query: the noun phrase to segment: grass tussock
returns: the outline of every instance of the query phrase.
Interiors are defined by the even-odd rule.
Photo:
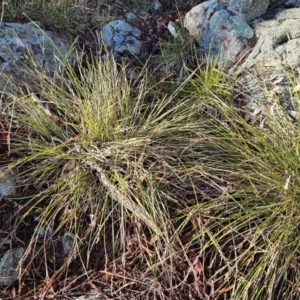
[[[17,91],[6,96],[6,109],[10,108],[10,155],[15,158],[9,167],[19,171],[19,191],[22,196],[17,199],[21,212],[14,225],[14,232],[18,232],[24,223],[31,234],[26,259],[31,276],[37,276],[32,265],[44,266],[38,270],[39,276],[53,280],[74,271],[74,265],[91,282],[114,283],[132,286],[132,298],[142,294],[149,298],[176,299],[177,293],[236,299],[255,299],[283,297],[292,299],[298,292],[298,260],[299,186],[299,140],[296,127],[282,114],[265,112],[262,127],[248,123],[228,97],[233,95],[233,83],[218,71],[201,67],[189,76],[172,94],[158,95],[141,81],[133,93],[126,78],[126,69],[116,64],[108,55],[106,59],[80,69],[76,75],[68,64],[64,73],[53,82],[39,73],[40,93]],[[74,237],[68,259],[60,261],[49,245],[65,231]],[[206,86],[213,79],[208,76],[216,76],[216,93]],[[41,231],[50,227],[42,243],[38,243]],[[122,290],[111,289],[111,295],[122,296]]]
[[[196,67],[192,69],[184,57],[170,55],[191,46],[178,39],[178,45],[162,45],[164,61],[144,66],[136,78],[128,80],[128,66],[118,63],[108,54],[97,60],[83,63],[78,57],[76,72],[67,60],[61,62],[61,72],[50,78],[41,72],[34,71],[35,84],[20,87],[10,82],[8,90],[1,97],[1,129],[0,142],[1,156],[0,191],[1,195],[0,214],[4,229],[0,234],[0,248],[6,250],[22,244],[26,251],[20,271],[19,293],[28,296],[46,297],[53,292],[58,296],[66,296],[73,291],[96,292],[99,297],[127,299],[299,299],[299,190],[299,142],[298,124],[291,121],[277,104],[264,108],[258,116],[252,116],[245,107],[238,107],[235,100],[238,93],[234,80],[227,75],[223,69],[211,60],[206,63],[196,59]],[[178,70],[181,76],[165,78],[154,73],[158,69],[168,72],[169,68]]]

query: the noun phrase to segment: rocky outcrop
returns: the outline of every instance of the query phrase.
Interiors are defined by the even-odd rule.
[[[258,40],[251,52],[239,69],[239,81],[247,92],[247,97],[248,101],[252,106],[252,111],[263,105],[276,101],[294,118],[298,118],[298,100],[295,98],[296,94],[293,90],[293,86],[297,85],[300,79],[298,69],[300,58],[300,8],[294,8],[281,11],[276,16],[274,20],[264,21],[255,25],[254,30]]]

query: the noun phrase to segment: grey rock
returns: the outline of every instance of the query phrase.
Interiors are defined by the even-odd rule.
[[[299,8],[292,8],[294,9],[290,9],[282,10],[276,14],[275,18],[278,20],[280,20],[280,24],[283,20],[292,19],[300,19],[299,12]]]
[[[299,64],[300,58],[300,17],[299,19],[300,12],[300,8],[294,8],[292,9],[285,10],[277,14],[275,20],[264,21],[256,24],[254,29],[258,40],[251,53],[242,65],[242,69],[248,69],[254,66],[267,67],[295,67]]]
[[[62,239],[53,242],[51,246],[51,250],[54,250],[54,252],[55,258],[57,263],[62,264],[70,257],[74,244],[75,239],[75,235],[72,234],[68,232],[65,232],[61,238]],[[54,249],[53,248],[54,245]]]
[[[134,22],[138,20],[138,18],[135,14],[131,12],[127,12],[125,16],[128,22]]]
[[[300,5],[300,0],[284,0],[286,1],[282,1],[281,4],[289,5],[293,7],[299,7]],[[278,2],[278,0],[274,0],[270,2],[276,2],[274,3]]]
[[[0,196],[7,196],[14,193],[16,188],[16,182],[14,173],[10,170],[6,170],[4,171],[0,171]]]
[[[269,0],[219,0],[219,2],[223,4],[227,10],[228,10],[238,15],[244,19],[247,22],[251,21],[259,17],[266,12],[267,8],[269,4]]]
[[[112,49],[120,53],[126,54],[130,53],[134,55],[138,55],[140,53],[142,42],[140,41],[141,33],[139,29],[133,27],[129,24],[121,20],[116,20],[109,23],[102,28],[102,37],[104,41],[108,48]]]
[[[16,269],[19,263],[25,252],[25,249],[21,247],[22,248],[18,248],[12,249],[6,252],[2,258],[0,262],[0,285],[3,286],[8,286],[18,279],[18,273]]]
[[[292,79],[284,69],[280,68],[254,68],[249,71],[245,71],[240,77],[238,81],[247,98],[249,112],[253,112],[264,107],[271,106],[275,104],[278,104],[286,110],[284,111],[294,111],[298,110],[297,102],[292,94],[292,88],[293,84]],[[293,80],[299,81],[300,79],[299,74],[295,73]]]
[[[71,40],[66,36],[60,35],[60,38],[53,32],[41,30],[39,23],[30,22],[25,24],[17,23],[2,23],[0,30],[0,60],[1,68],[25,79],[29,79],[28,70],[37,69],[46,72],[46,74],[50,75],[57,71],[59,67],[59,64],[55,56],[60,57],[68,52],[71,46]]]
[[[47,225],[49,226],[42,227],[38,228],[40,227],[35,228],[35,232],[37,233],[37,243],[43,243],[47,242],[48,239],[51,238],[51,237],[53,233],[53,226],[51,225]]]
[[[37,233],[37,243],[43,243],[47,250],[47,254],[48,256],[54,258],[55,256],[56,261],[61,264],[64,263],[71,253],[71,252],[73,248],[75,239],[75,235],[72,234],[68,232],[66,232],[62,235],[60,239],[53,239],[53,232],[54,232],[52,223],[47,226],[38,228],[35,228],[35,232]]]
[[[62,237],[61,241],[62,247],[62,252],[66,259],[70,253],[73,247],[74,242],[75,240],[75,236],[72,234],[66,231]]]
[[[170,33],[174,38],[178,38],[179,36],[178,29],[176,23],[172,21],[169,22],[167,27]]]
[[[259,108],[264,109],[271,107],[275,104],[279,104],[294,120],[299,110],[296,92],[293,93],[293,86],[297,85],[300,81],[299,71],[297,71],[300,60],[300,8],[293,8],[280,11],[276,15],[274,20],[263,21],[256,24],[254,30],[258,40],[251,52],[237,72],[239,76],[238,81],[242,86],[249,104],[249,110],[254,111]]]
[[[153,9],[156,11],[160,10],[162,7],[162,3],[161,5],[160,1],[156,0],[153,5]]]
[[[211,55],[219,60],[224,66],[229,67],[236,63],[241,56],[247,51],[254,41],[254,33],[252,29],[241,17],[226,10],[225,7],[216,0],[209,0],[196,6],[185,15],[184,25],[192,36],[196,37],[201,48],[206,52],[210,52]]]
[[[208,29],[208,24],[205,24],[205,21],[210,19],[210,18],[215,12],[219,10],[224,9],[224,6],[220,4],[217,0],[210,0],[196,6],[189,11],[186,15],[184,21],[184,25],[192,36],[198,37],[200,33],[206,29],[207,31]]]

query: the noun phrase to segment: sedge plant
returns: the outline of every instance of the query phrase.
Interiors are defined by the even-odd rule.
[[[186,70],[187,74],[174,89],[159,84],[151,86],[146,84],[147,72],[139,74],[141,80],[130,82],[126,76],[126,66],[117,63],[109,53],[103,58],[84,65],[78,57],[76,72],[67,60],[61,60],[61,72],[52,78],[37,70],[34,89],[29,85],[22,89],[16,86],[2,97],[2,116],[9,131],[11,161],[6,167],[19,173],[17,192],[13,200],[18,203],[19,213],[12,217],[12,227],[5,238],[12,240],[20,234],[27,248],[25,259],[27,270],[22,276],[41,277],[43,281],[34,292],[44,296],[56,282],[64,281],[59,290],[74,289],[76,284],[67,280],[71,274],[97,287],[105,286],[111,295],[134,299],[142,296],[151,299],[181,299],[188,294],[196,298],[237,299],[297,299],[299,295],[299,245],[298,238],[299,210],[299,145],[298,124],[291,120],[277,103],[263,109],[257,121],[251,123],[245,118],[246,108],[237,107],[234,100],[235,96],[234,82],[216,64],[204,65],[200,63],[195,71]],[[54,240],[59,239],[65,231],[74,237],[67,259],[60,262],[58,249],[50,250]],[[42,230],[49,232],[39,244],[39,234]]]

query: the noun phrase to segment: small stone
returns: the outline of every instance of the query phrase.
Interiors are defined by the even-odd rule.
[[[47,225],[49,226],[39,228],[35,228],[35,230],[37,233],[37,242],[40,243],[44,243],[53,233],[53,227],[51,225]]]
[[[156,11],[160,10],[162,7],[162,3],[161,5],[160,1],[157,0],[157,2],[156,0],[153,6],[153,9]]]
[[[14,177],[14,173],[10,170],[5,170],[7,171],[0,171],[0,196],[7,196],[14,193],[16,188],[16,182]]]
[[[18,267],[19,263],[25,252],[24,248],[20,247],[20,248],[11,249],[5,253],[0,262],[0,285],[3,286],[8,286],[18,279],[18,273],[16,269]]]
[[[177,38],[179,36],[176,24],[174,23],[176,22],[171,21],[169,22],[167,27],[169,31],[174,38]]]
[[[128,22],[134,22],[138,20],[137,16],[133,13],[131,12],[127,12],[126,14],[126,18]]]
[[[72,234],[68,232],[65,232],[61,239],[60,243],[57,243],[56,246],[56,258],[57,262],[61,264],[65,263],[68,258],[73,259],[73,258],[74,257],[70,258],[70,255],[74,254],[72,252],[74,246],[75,236]]]
[[[68,232],[65,232],[63,236],[61,241],[63,250],[63,254],[66,256],[68,256],[70,253],[72,249],[74,243],[75,237],[74,235]]]
[[[105,25],[102,29],[102,36],[103,40],[108,48],[112,49],[119,53],[128,54],[139,55],[142,46],[142,42],[140,40],[141,35],[141,31],[137,28],[132,27],[131,25],[121,20],[115,20]]]

